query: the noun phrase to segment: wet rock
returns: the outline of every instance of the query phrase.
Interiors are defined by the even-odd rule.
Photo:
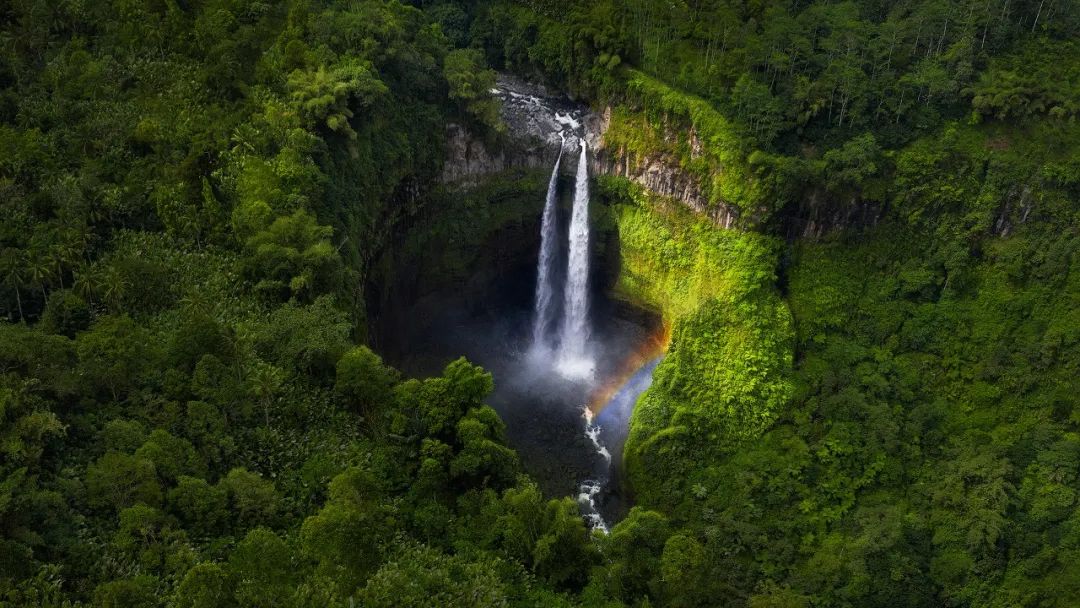
[[[464,188],[473,185],[484,177],[512,169],[549,168],[553,163],[561,145],[567,155],[580,151],[580,141],[585,136],[587,117],[590,113],[588,107],[573,102],[564,96],[553,94],[540,85],[525,82],[503,74],[492,93],[502,101],[501,115],[507,127],[506,134],[494,141],[484,140],[460,125],[452,124],[447,126],[447,156],[442,175],[442,183]]]

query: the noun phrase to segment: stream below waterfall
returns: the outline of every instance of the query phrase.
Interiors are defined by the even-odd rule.
[[[532,286],[507,285],[502,293],[492,294],[491,306],[479,311],[465,307],[448,307],[433,320],[430,330],[407,356],[394,362],[408,376],[423,377],[439,374],[446,364],[462,355],[488,370],[494,376],[495,390],[487,401],[505,422],[508,442],[517,451],[527,472],[549,497],[571,496],[580,499],[586,485],[592,487],[591,501],[596,513],[609,524],[619,520],[629,508],[620,484],[618,466],[633,404],[626,393],[615,392],[608,408],[591,403],[606,385],[617,384],[621,389],[626,378],[627,355],[641,351],[655,340],[658,324],[641,316],[624,315],[598,291],[594,291],[593,340],[596,350],[594,379],[572,379],[537,364],[528,351],[532,332],[532,302],[514,291]],[[600,428],[592,438],[585,410],[589,406],[600,413],[591,421]],[[594,437],[614,456],[610,462],[598,451]],[[641,386],[640,378],[631,377],[626,386]],[[649,379],[656,363],[646,362]],[[583,505],[586,517],[591,505]]]

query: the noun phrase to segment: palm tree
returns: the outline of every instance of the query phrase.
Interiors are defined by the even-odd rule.
[[[60,288],[64,290],[65,286],[63,280],[64,254],[61,250],[61,246],[57,246],[51,250],[47,256],[50,267],[59,281]]]
[[[88,303],[93,304],[93,299],[95,287],[97,280],[96,274],[94,268],[88,264],[84,263],[73,271],[74,283],[73,287],[79,295],[86,299]]]
[[[109,264],[100,275],[101,286],[104,298],[113,310],[117,309],[123,296],[126,294],[130,284],[122,271],[115,264]]]
[[[251,382],[250,389],[253,395],[259,399],[264,410],[265,425],[269,428],[269,411],[271,402],[282,386],[284,379],[284,374],[282,370],[271,364],[258,362],[251,376]]]
[[[20,321],[25,323],[25,317],[22,309],[20,287],[25,282],[25,273],[20,262],[17,250],[11,249],[5,249],[2,256],[0,256],[0,268],[2,272],[4,283],[15,291]]]
[[[25,266],[28,276],[32,282],[37,284],[43,296],[43,304],[47,297],[46,285],[50,278],[52,273],[52,262],[48,255],[36,254],[28,257],[25,261]]]
[[[76,232],[70,230],[65,232],[59,242],[51,248],[50,259],[55,268],[61,289],[65,288],[63,279],[65,266],[66,267],[79,257],[82,248],[78,242],[80,240]]]

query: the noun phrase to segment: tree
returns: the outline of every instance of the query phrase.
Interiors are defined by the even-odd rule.
[[[218,484],[224,488],[228,495],[230,511],[234,515],[237,527],[244,528],[259,525],[269,525],[279,509],[277,492],[273,483],[243,468],[234,468]]]
[[[769,581],[760,588],[749,600],[749,608],[808,608],[811,604],[809,598],[789,588],[778,586],[775,582]]]
[[[219,409],[208,403],[201,401],[189,401],[186,406],[183,424],[185,435],[194,445],[202,460],[212,470],[220,470],[236,449],[235,441],[228,431],[228,423],[225,416]]]
[[[549,500],[545,508],[541,533],[532,550],[533,570],[552,585],[560,587],[570,587],[579,585],[584,582],[596,556],[580,513],[578,504],[571,498]]]
[[[161,490],[154,465],[150,460],[116,452],[110,451],[88,466],[85,479],[88,501],[91,506],[98,508],[112,508],[118,511],[138,503],[153,506],[159,505],[161,501]]]
[[[157,590],[158,580],[154,576],[141,575],[128,579],[122,579],[104,583],[96,587],[93,594],[94,605],[103,608],[156,608],[159,604],[157,597]]]
[[[27,276],[32,283],[37,285],[42,295],[42,300],[43,306],[48,298],[47,287],[53,274],[54,267],[50,259],[39,252],[32,252],[25,262],[25,268]]]
[[[92,386],[108,389],[114,401],[119,400],[122,393],[134,386],[145,371],[153,366],[150,342],[144,329],[135,324],[130,317],[124,315],[102,317],[87,331],[79,335],[76,341],[76,351],[79,357],[81,369],[88,375]]]
[[[516,453],[505,445],[504,425],[494,410],[486,406],[471,410],[458,422],[456,432],[460,449],[450,463],[450,472],[453,477],[467,480],[477,485],[491,485],[495,487],[504,487],[512,483],[520,470]]]
[[[370,412],[375,408],[389,403],[392,396],[392,389],[397,379],[393,371],[384,365],[382,359],[366,346],[357,346],[345,353],[338,362],[336,368],[336,390],[351,402],[359,405],[362,412]]]
[[[185,312],[178,325],[170,338],[167,350],[170,364],[190,372],[192,370],[203,355],[212,354],[228,361],[233,353],[230,331],[204,310],[191,309]]]
[[[284,370],[309,376],[321,383],[332,379],[336,363],[349,347],[349,337],[350,326],[345,313],[336,306],[333,298],[324,295],[309,305],[287,304],[277,308],[258,326],[251,337],[257,354],[264,360]]]
[[[63,335],[73,339],[78,332],[85,330],[90,325],[91,319],[90,310],[84,299],[76,293],[67,289],[53,290],[49,295],[46,307],[41,320],[42,328],[46,331]]]
[[[148,435],[144,425],[136,420],[117,418],[107,422],[99,435],[99,444],[105,452],[112,451],[126,453],[132,453],[145,443]]]
[[[827,184],[834,189],[862,190],[866,192],[873,192],[868,181],[879,173],[882,161],[881,156],[882,152],[873,134],[866,133],[846,141],[841,148],[830,150],[824,154]]]
[[[98,282],[100,294],[109,307],[111,311],[116,312],[120,310],[124,299],[130,291],[132,285],[127,275],[119,264],[112,263],[105,266],[93,275]]]
[[[704,550],[696,540],[683,534],[675,534],[666,541],[661,557],[660,570],[663,581],[668,605],[675,606],[689,606],[704,605],[702,601],[703,581],[708,565]]]
[[[420,381],[411,380],[399,385],[395,391],[400,410],[416,412],[422,433],[429,436],[452,439],[458,421],[471,409],[480,406],[493,387],[492,376],[481,368],[471,364],[462,357],[448,364],[441,376]]]
[[[45,543],[46,522],[57,516],[48,495],[42,492],[38,482],[41,471],[42,457],[47,443],[64,435],[66,428],[35,390],[37,381],[0,374],[0,588],[19,578],[31,575],[35,566],[32,550]],[[38,581],[43,586],[49,581]]]
[[[162,429],[156,429],[150,435],[146,442],[135,451],[134,457],[148,460],[153,463],[156,471],[165,485],[169,485],[176,481],[181,475],[193,475],[198,476],[206,474],[206,464],[202,462],[191,443],[184,438],[176,437]]]
[[[430,606],[444,606],[448,608],[481,608],[509,606],[510,594],[496,573],[497,564],[469,562],[460,557],[446,555],[420,544],[400,550],[370,578],[359,594],[363,605],[372,608],[420,608]]]
[[[250,531],[229,555],[226,571],[234,591],[235,600],[242,606],[256,606],[263,607],[284,605],[292,594],[292,588],[298,580],[298,573],[292,552],[286,543],[269,529],[258,528]]]
[[[305,519],[301,529],[301,544],[306,555],[318,562],[318,572],[335,582],[337,593],[343,596],[364,583],[383,561],[385,546],[393,533],[393,512],[383,504],[373,485],[373,478],[369,473],[353,468],[337,476],[331,483],[329,501],[317,514]]]
[[[26,272],[20,255],[18,250],[11,248],[5,248],[0,255],[0,273],[2,273],[4,284],[10,289],[14,291],[16,300],[16,308],[18,312],[20,321],[25,322],[25,317],[22,305],[21,289],[26,279]]]
[[[358,135],[349,123],[354,114],[352,107],[366,107],[387,93],[388,89],[377,77],[370,62],[354,57],[345,57],[330,67],[320,66],[314,70],[295,70],[288,77],[288,86],[291,101],[312,124],[322,123],[332,131],[339,132],[354,140]]]
[[[283,371],[275,366],[258,360],[249,375],[249,389],[251,393],[260,403],[264,412],[264,423],[268,428],[270,424],[270,408],[271,404],[280,391],[285,381],[285,375]]]
[[[204,562],[195,565],[186,574],[177,588],[173,601],[176,608],[225,608],[232,605],[232,595],[227,574],[221,566],[215,563]]]
[[[289,294],[297,298],[310,300],[331,285],[331,280],[340,265],[340,258],[330,242],[333,231],[331,227],[318,225],[314,217],[304,210],[298,210],[292,214],[277,217],[269,225],[246,240],[245,245],[246,256],[245,263],[248,273],[253,277],[261,277],[255,288],[276,299]]]
[[[38,466],[46,443],[54,437],[63,436],[66,427],[49,407],[49,403],[37,394],[38,382],[30,379],[21,380],[16,377],[0,375],[0,453],[4,456],[0,474],[10,474],[18,468],[26,467],[33,471]]]
[[[155,572],[165,575],[173,574],[175,570],[188,567],[185,562],[194,561],[194,553],[187,545],[187,537],[183,532],[175,528],[175,519],[156,508],[141,503],[122,510],[119,515],[119,526],[112,539],[112,546],[128,559],[138,564],[145,571]]]
[[[222,484],[212,485],[203,479],[186,476],[180,476],[175,487],[169,490],[167,503],[170,511],[178,515],[188,529],[200,537],[210,538],[220,533],[223,526],[230,516],[227,488]]]
[[[489,93],[496,83],[496,73],[488,68],[480,51],[476,49],[456,49],[448,52],[444,59],[443,74],[449,88],[448,97],[458,105],[461,112],[485,127],[497,131],[505,131],[506,127],[503,123],[499,112],[501,104]]]
[[[599,538],[601,552],[608,565],[597,576],[605,590],[614,597],[629,603],[634,598],[647,596],[662,597],[660,560],[666,542],[671,533],[671,526],[666,517],[657,512],[634,507],[624,519],[614,526],[608,535]]]
[[[577,503],[569,498],[545,500],[536,483],[529,481],[505,491],[498,502],[498,513],[491,525],[491,533],[486,539],[510,558],[520,562],[550,584],[563,588],[578,586],[585,581],[597,555],[596,548],[592,545]]]

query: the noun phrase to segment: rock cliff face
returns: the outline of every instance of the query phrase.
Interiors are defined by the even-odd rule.
[[[527,83],[503,75],[492,92],[502,101],[502,117],[507,126],[507,132],[489,140],[482,139],[460,125],[452,124],[447,127],[447,158],[441,178],[443,183],[452,187],[469,187],[486,176],[512,169],[550,169],[561,146],[566,154],[578,152],[581,138],[585,135],[584,123],[590,113],[587,107],[555,95],[540,86]],[[564,163],[564,168],[569,167],[572,171],[573,163]]]
[[[447,127],[447,159],[442,176],[443,183],[468,185],[484,176],[510,169],[550,167],[561,145],[566,155],[578,154],[583,138],[594,152],[590,159],[590,169],[596,174],[614,174],[629,178],[658,193],[677,198],[695,207],[703,207],[704,202],[696,185],[675,169],[656,159],[641,163],[631,161],[619,152],[605,148],[603,137],[609,123],[609,112],[597,115],[586,106],[556,95],[539,86],[526,83],[507,77],[501,77],[493,93],[502,100],[502,117],[507,126],[507,133],[496,141],[484,141],[460,125],[452,124]],[[570,174],[576,165],[567,162],[562,170]]]
[[[572,157],[579,153],[582,139],[591,149],[589,161],[591,174],[623,177],[658,195],[674,199],[726,229],[740,226],[740,209],[721,203],[710,203],[696,177],[681,169],[677,160],[663,155],[641,157],[606,146],[604,136],[610,123],[611,108],[598,112],[540,86],[502,75],[494,92],[503,102],[502,115],[508,131],[494,141],[485,141],[459,125],[449,125],[447,135],[447,160],[441,177],[444,184],[451,187],[469,188],[487,176],[512,169],[547,169],[552,166],[561,145],[564,155]],[[817,192],[808,192],[798,203],[785,210],[779,218],[779,231],[787,238],[820,238],[840,228],[872,226],[880,220],[884,210],[881,206],[858,201],[845,201],[842,205]],[[692,131],[689,135],[691,151],[701,151],[703,144]],[[575,170],[576,162],[563,162],[560,171],[569,175]]]
[[[600,116],[590,115],[590,132],[598,133],[593,149],[597,152],[590,160],[590,168],[594,175],[612,175],[622,177],[640,185],[650,192],[677,200],[702,215],[706,216],[719,226],[732,229],[739,216],[738,209],[724,204],[710,204],[696,178],[679,168],[677,160],[660,155],[641,158],[628,154],[625,150],[615,149],[606,146],[603,137],[610,122],[611,110],[609,106]],[[692,131],[689,135],[692,151],[700,153],[702,143]]]
[[[857,199],[839,202],[830,200],[827,195],[817,189],[806,194],[795,204],[786,209],[781,219],[781,234],[790,241],[796,238],[815,240],[839,229],[853,227],[861,228],[875,226],[882,218],[886,209],[883,204]]]
[[[564,155],[575,156],[580,152],[580,142],[584,139],[594,153],[590,155],[590,170],[593,175],[613,175],[626,178],[657,194],[678,200],[724,227],[732,227],[738,217],[737,210],[723,205],[710,205],[695,178],[680,169],[674,160],[662,157],[637,158],[605,145],[604,136],[610,122],[610,108],[601,113],[592,112],[588,107],[552,93],[544,88],[503,76],[493,92],[503,101],[502,116],[508,128],[505,136],[494,142],[484,141],[459,125],[449,125],[447,132],[447,160],[442,175],[442,183],[455,187],[469,187],[486,176],[512,169],[535,169],[551,167],[561,145]],[[562,172],[569,174],[574,171],[575,163],[563,163]]]

